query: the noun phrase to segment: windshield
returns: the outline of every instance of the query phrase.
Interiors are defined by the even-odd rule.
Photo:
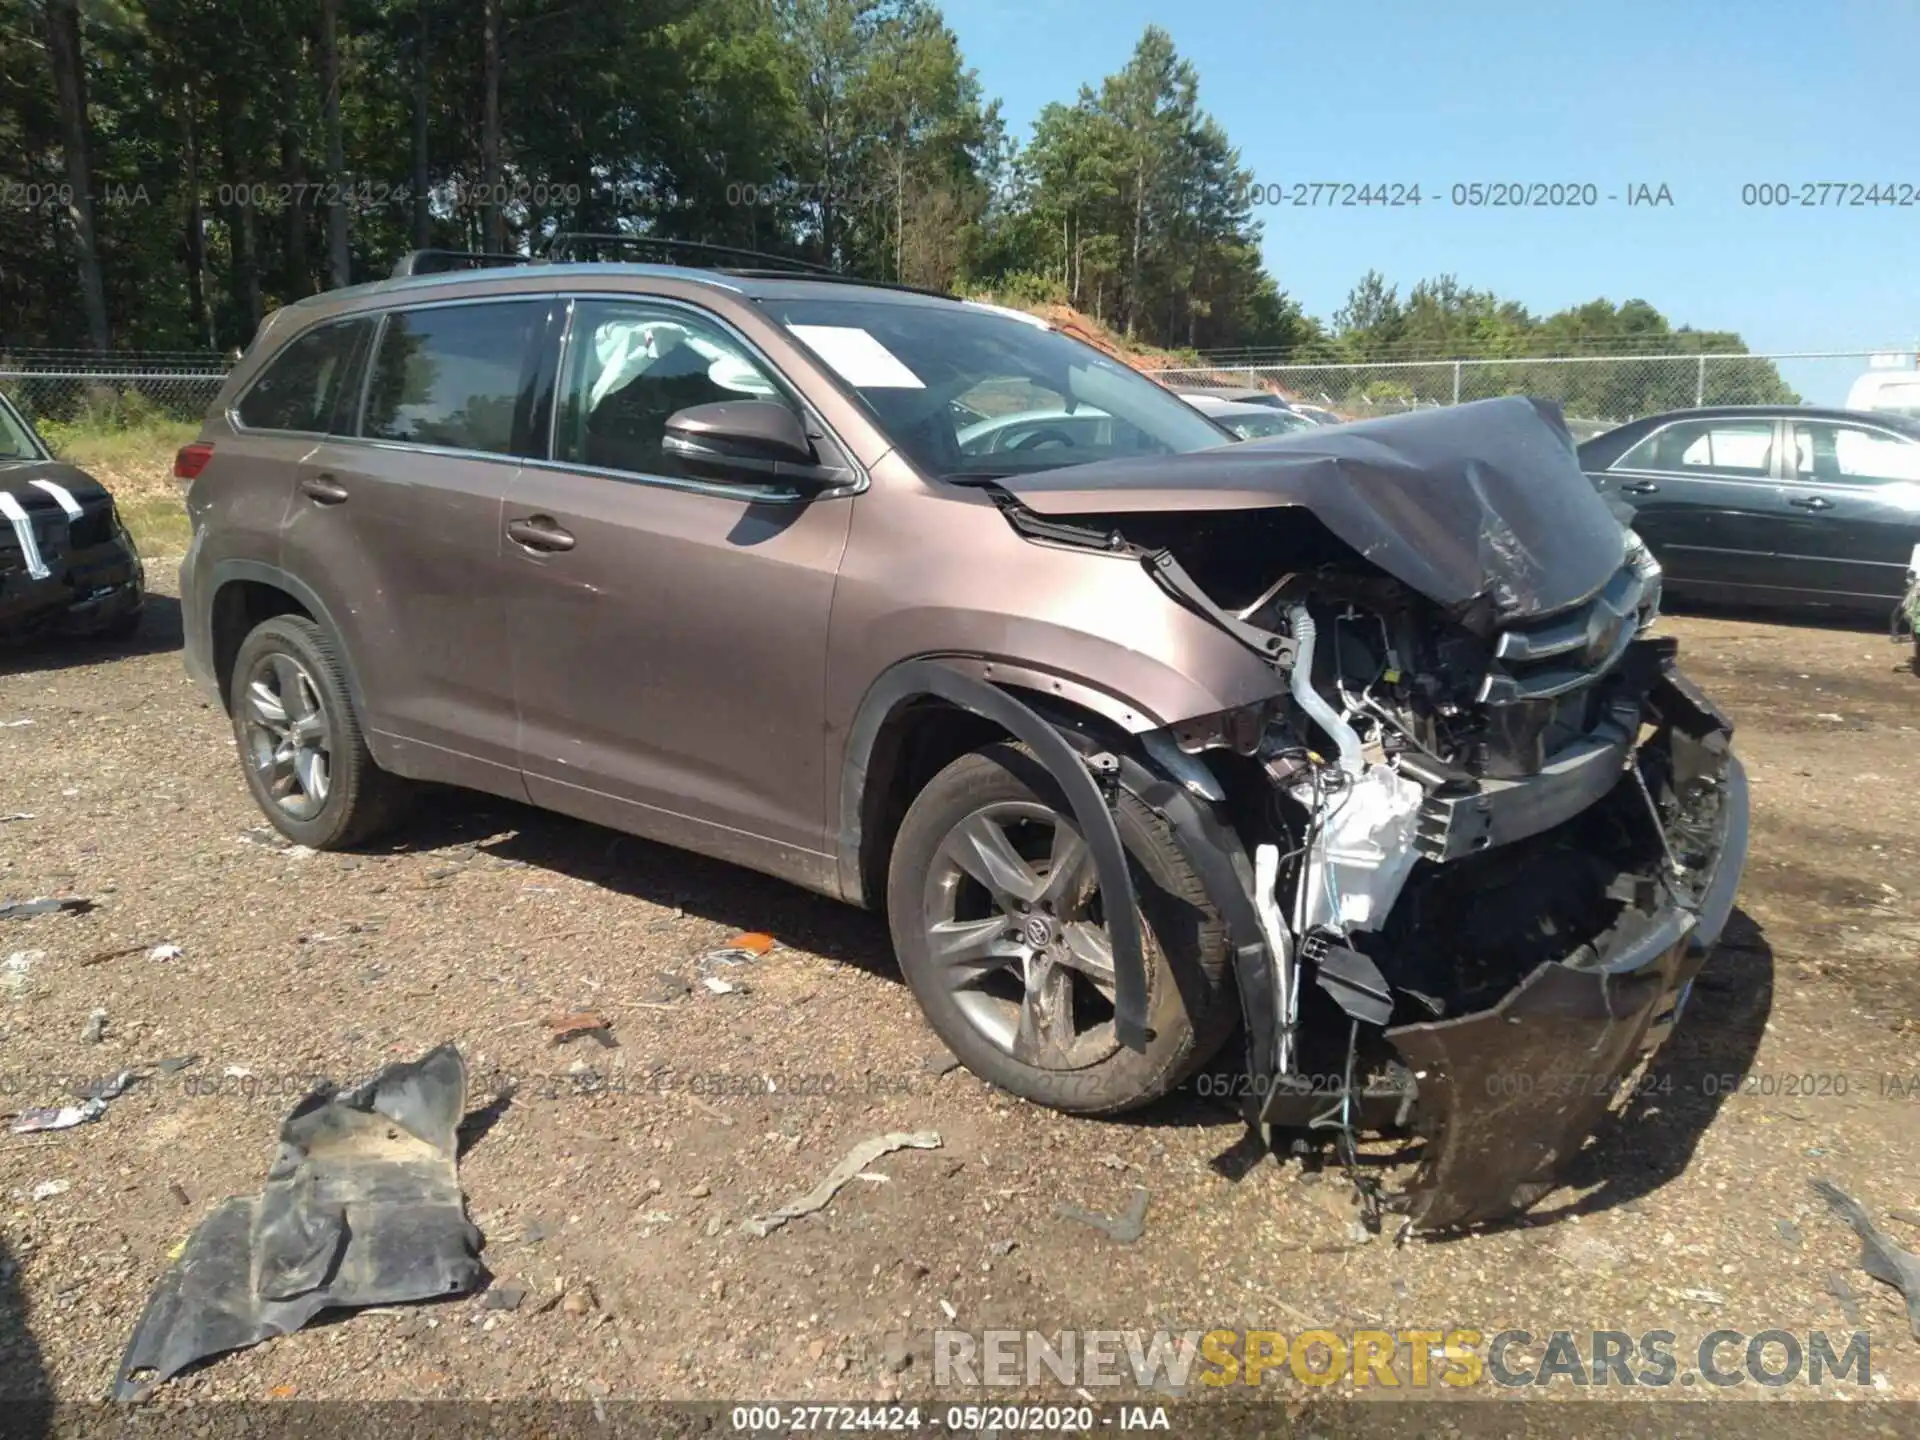
[[[1220,418],[1224,424],[1243,440],[1267,438],[1313,428],[1313,423],[1304,417],[1286,412],[1275,411],[1256,415],[1240,414]]]
[[[969,481],[1127,456],[1185,453],[1227,444],[1229,437],[1171,393],[1103,354],[1037,324],[983,308],[876,301],[768,300],[765,308],[859,395],[889,439],[923,472],[946,480]]]
[[[0,460],[40,459],[42,453],[31,432],[6,400],[0,397]]]

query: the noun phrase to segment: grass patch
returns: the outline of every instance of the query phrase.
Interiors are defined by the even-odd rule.
[[[161,557],[183,557],[191,540],[191,523],[179,498],[152,497],[124,503],[116,502],[123,523],[131,534],[141,556],[148,561]]]
[[[198,423],[147,420],[135,425],[99,427],[48,422],[40,426],[41,435],[56,457],[87,471],[113,494],[119,512],[143,557],[184,555],[190,536],[190,524],[184,508],[184,485],[172,476],[175,451],[198,436]]]

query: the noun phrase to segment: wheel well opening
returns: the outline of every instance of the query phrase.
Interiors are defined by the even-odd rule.
[[[862,798],[861,835],[861,884],[866,903],[876,909],[884,908],[887,874],[894,842],[909,805],[934,776],[954,760],[986,745],[1010,738],[1002,727],[975,713],[929,696],[908,702],[889,716],[877,735],[869,758]]]
[[[313,618],[308,610],[289,593],[265,582],[246,580],[235,580],[222,585],[214,597],[211,609],[211,643],[213,663],[223,701],[230,691],[233,666],[239,649],[248,634],[263,621],[281,615],[292,614]]]
[[[861,833],[861,887],[866,905],[883,910],[888,871],[894,842],[909,806],[933,777],[953,761],[984,746],[1014,738],[1001,726],[979,714],[928,695],[905,703],[888,718],[877,735],[869,758],[862,798]],[[1068,702],[1020,687],[1004,686],[1007,693],[1026,704],[1050,724],[1091,733],[1107,743],[1124,744],[1125,737],[1109,722]]]

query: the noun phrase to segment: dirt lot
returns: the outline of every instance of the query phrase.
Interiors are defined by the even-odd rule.
[[[1910,1246],[1920,1233],[1885,1212],[1920,1205],[1920,1106],[1882,1078],[1920,1073],[1920,681],[1877,634],[1692,616],[1675,620],[1692,673],[1734,713],[1754,783],[1755,847],[1737,918],[1637,1114],[1607,1128],[1527,1223],[1446,1244],[1356,1238],[1346,1184],[1269,1158],[1247,1164],[1233,1113],[1193,1092],[1121,1124],[1068,1119],[1005,1098],[938,1059],[875,919],[744,872],[497,801],[442,795],[391,848],[350,857],[299,853],[272,840],[240,783],[228,727],[180,671],[177,606],[160,596],[138,645],[92,656],[8,655],[0,703],[0,900],[77,891],[101,901],[95,912],[0,921],[0,956],[43,951],[0,990],[0,1111],[60,1100],[58,1077],[197,1055],[197,1065],[138,1083],[94,1125],[0,1141],[0,1367],[9,1390],[100,1396],[167,1255],[220,1197],[259,1191],[281,1117],[314,1072],[349,1080],[453,1038],[476,1074],[461,1179],[497,1282],[527,1289],[517,1311],[483,1309],[478,1298],[349,1316],[223,1359],[175,1381],[172,1391],[202,1397],[878,1397],[931,1394],[930,1333],[938,1327],[1457,1327],[1679,1332],[1791,1330],[1870,1328],[1880,1393],[1920,1399],[1920,1353],[1894,1293],[1857,1269],[1858,1245],[1808,1191],[1809,1177],[1832,1176]],[[757,1239],[738,1224],[809,1188],[857,1142],[884,1130],[937,1130],[941,1148],[890,1155],[819,1214]],[[745,995],[700,988],[700,956],[740,930],[769,931],[782,946],[744,973]],[[1142,1239],[1125,1245],[1056,1212],[1062,1201],[1117,1215],[1140,1186],[1151,1196]],[[542,1016],[590,1006],[613,1018],[618,1047],[550,1044]],[[81,1039],[94,1009],[107,1011],[103,1040]],[[584,1094],[572,1066],[616,1082]],[[510,1101],[494,1104],[501,1072],[521,1080]]]

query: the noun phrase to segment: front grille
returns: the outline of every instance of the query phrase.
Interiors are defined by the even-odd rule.
[[[1493,707],[1555,699],[1572,693],[1609,671],[1622,658],[1642,627],[1642,610],[1649,601],[1647,572],[1630,563],[1620,568],[1595,598],[1566,613],[1503,631],[1496,642],[1493,659],[1476,699]]]

